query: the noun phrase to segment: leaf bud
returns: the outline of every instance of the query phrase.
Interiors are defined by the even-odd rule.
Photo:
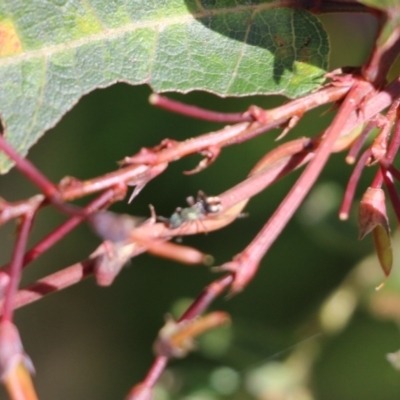
[[[361,240],[377,226],[379,225],[383,227],[388,235],[390,231],[386,210],[384,190],[369,187],[364,194],[360,203],[359,212],[359,239]]]

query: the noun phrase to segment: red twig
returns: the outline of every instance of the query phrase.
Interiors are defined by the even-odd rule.
[[[388,147],[385,158],[386,162],[392,163],[397,153],[400,146],[400,124],[398,120],[395,128],[392,139]],[[386,115],[387,121],[385,125],[382,130],[389,132],[392,127],[394,123],[396,118],[399,114],[400,97],[398,97],[393,102]],[[383,174],[381,169],[379,169],[370,187],[376,188],[380,188],[383,182],[384,178]]]
[[[391,141],[388,148],[386,156],[386,160],[391,163],[393,162],[397,154],[400,147],[400,96],[394,103],[396,107],[397,117],[397,122],[395,126]],[[396,117],[395,113],[394,115],[389,117],[392,118],[393,116],[393,124]]]
[[[348,218],[352,202],[353,202],[354,196],[358,182],[361,176],[362,172],[365,167],[367,160],[371,157],[372,151],[368,148],[362,155],[359,159],[351,175],[346,188],[345,193],[342,204],[340,208],[339,215],[340,220],[347,220]]]
[[[192,304],[179,319],[178,322],[195,318],[205,311],[212,301],[218,296],[232,283],[233,279],[232,275],[228,275],[208,285]],[[144,380],[133,388],[127,398],[132,399],[141,398],[139,397],[135,397],[134,394],[141,392],[148,391],[153,387],[160,377],[168,363],[168,357],[164,356],[157,356]]]
[[[265,124],[255,123],[241,123],[210,134],[202,135],[198,137],[181,143],[169,151],[163,151],[162,157],[158,158],[157,163],[174,161],[186,155],[195,153],[213,146],[222,146],[240,143],[288,121],[293,116],[310,110],[320,105],[341,99],[349,91],[349,86],[339,87],[331,86],[276,108],[265,112],[264,116]],[[149,174],[149,165],[130,165],[100,177],[81,182],[76,180],[60,188],[61,196],[64,201],[78,198],[99,191],[104,190],[123,182],[134,184],[147,178]],[[400,77],[375,95],[370,97],[366,102],[362,113],[354,112],[349,118],[343,129],[342,135],[349,133],[358,125],[371,118],[389,105],[395,97],[400,96]],[[53,192],[47,187],[54,187],[54,185],[46,179],[43,183],[39,177],[40,188],[43,184],[47,191]],[[21,165],[26,165],[27,160],[21,158]]]
[[[70,286],[81,281],[92,274],[93,274],[94,263],[94,259],[90,259],[73,265],[39,280],[33,284],[19,290],[13,298],[12,308],[16,309],[41,299],[45,296]],[[5,310],[4,300],[0,300],[0,314],[3,314]]]
[[[22,157],[12,146],[8,144],[3,135],[0,134],[0,149],[14,162],[16,167],[20,171],[40,189],[45,195],[51,199],[58,199],[60,198],[58,190],[56,186],[45,176],[28,160]]]
[[[5,291],[3,315],[2,316],[2,321],[7,321],[12,322],[14,308],[13,306],[15,294],[16,294],[21,277],[23,255],[27,242],[29,233],[33,219],[35,213],[28,213],[21,217],[21,224],[19,228],[18,235],[12,256],[12,259],[10,264],[9,273],[10,278]]]
[[[303,138],[285,144],[273,150],[252,169],[251,176],[218,196],[221,200],[221,203],[226,210],[241,201],[249,199],[263,190],[289,173],[309,162],[313,158],[315,153],[314,141],[309,139]],[[270,164],[265,166],[268,156]]]
[[[399,183],[400,181],[400,171],[387,161],[382,159],[380,163],[384,170],[387,170]]]
[[[292,116],[304,113],[316,107],[342,98],[349,91],[349,86],[339,87],[331,86],[299,99],[294,100],[289,103],[271,110],[265,111],[260,109],[257,121],[251,124],[247,123],[241,123],[182,142],[175,143],[156,151],[150,149],[128,158],[133,163],[154,165],[160,163],[166,163],[177,160],[187,155],[210,149],[239,143],[252,138],[288,121]],[[341,135],[348,135],[353,129],[374,116],[392,103],[394,97],[398,97],[400,93],[400,78],[393,82],[380,92],[365,100],[362,114],[357,110],[353,110],[343,127]],[[87,190],[91,189],[92,181],[88,181],[81,183]]]
[[[254,121],[252,117],[243,113],[225,113],[208,110],[195,106],[188,105],[175,100],[173,100],[155,93],[150,95],[149,102],[153,105],[175,113],[202,120],[214,122],[233,123],[249,121],[248,122]]]
[[[361,156],[351,176],[341,211],[341,218],[347,217],[357,183],[368,158],[373,155],[381,164],[372,186],[380,186],[384,180],[400,222],[400,201],[394,186],[392,173],[398,175],[391,163],[400,146],[400,128],[398,123],[386,154],[386,147],[390,130],[399,106],[399,100],[393,101],[393,93],[400,94],[400,78],[378,94],[372,95],[373,88],[382,87],[388,68],[400,50],[400,29],[395,29],[388,41],[373,53],[363,72],[366,81],[347,75],[347,80],[333,82],[318,91],[271,110],[266,110],[253,106],[243,113],[220,113],[191,106],[153,94],[149,100],[154,105],[192,117],[218,122],[238,124],[179,143],[167,139],[153,149],[143,149],[135,156],[126,158],[120,170],[83,182],[73,179],[65,179],[58,188],[45,177],[28,161],[24,159],[0,136],[0,147],[16,164],[17,168],[38,186],[48,198],[38,197],[42,205],[49,200],[58,208],[74,215],[23,256],[25,246],[35,210],[0,201],[0,220],[5,221],[22,213],[22,222],[8,271],[10,278],[5,298],[1,305],[3,310],[3,321],[12,319],[14,308],[41,298],[45,295],[71,285],[94,273],[98,282],[111,282],[129,257],[148,251],[176,259],[202,261],[203,253],[164,242],[177,235],[192,234],[221,228],[235,219],[250,198],[278,179],[302,165],[309,163],[284,200],[253,241],[231,262],[224,264],[220,269],[229,271],[229,274],[208,285],[181,317],[180,322],[197,318],[229,285],[234,293],[242,289],[253,277],[262,258],[284,228],[315,182],[332,152],[349,147],[355,136],[350,134],[355,127],[374,116],[389,104],[393,103],[387,115],[389,121],[374,144]],[[197,217],[184,221],[179,230],[160,222],[154,217],[138,226],[132,226],[121,242],[103,243],[90,259],[57,272],[16,293],[23,265],[37,257],[63,237],[89,215],[125,195],[126,185],[135,186],[133,197],[151,180],[166,169],[169,163],[192,153],[201,153],[205,158],[193,172],[197,172],[206,167],[217,158],[222,147],[243,142],[272,129],[297,120],[306,112],[320,105],[339,101],[345,98],[329,129],[312,139],[304,138],[284,144],[268,154],[255,166],[247,179],[219,196],[221,210],[214,213],[200,210],[201,225],[192,223]],[[131,391],[129,399],[149,399],[154,385],[167,365],[168,357],[160,356],[155,361],[143,382]],[[79,212],[61,202],[104,190],[103,194]],[[368,133],[364,131],[350,152],[348,158],[354,157],[361,148]],[[319,2],[309,7],[315,12],[339,2]],[[344,4],[354,6],[355,1],[338,1]],[[105,271],[99,272],[100,263]],[[109,254],[109,258],[100,258]]]
[[[203,220],[201,225],[189,224],[179,229],[170,229],[162,223],[143,224],[137,227],[131,235],[139,245],[131,250],[130,258],[146,251],[146,242],[150,243],[149,251],[154,253],[153,248],[159,248],[161,244],[160,240],[166,240],[177,235],[182,236],[220,228],[233,221],[242,210],[244,205],[238,208],[235,212],[231,211],[232,207],[253,196],[278,179],[309,160],[312,156],[313,142],[308,139],[298,139],[294,141],[286,143],[273,150],[253,168],[254,174],[234,187],[219,196],[227,215],[218,216]],[[58,289],[57,285],[53,287],[54,275],[50,275],[30,287],[19,291],[17,297],[17,307],[24,305],[41,298],[46,294]],[[62,237],[61,233],[66,234],[66,229],[70,227],[84,217],[74,216],[31,249],[24,257],[24,265],[37,257]],[[115,195],[111,188],[83,209],[85,214],[89,214],[103,207]],[[56,273],[57,280],[62,280],[65,273],[65,280],[62,287],[75,284],[81,280],[80,275],[76,280],[70,278],[71,272],[76,266],[71,266]],[[38,293],[36,291],[43,288],[52,288],[51,290]]]
[[[5,223],[12,219],[20,217],[37,209],[38,204],[43,204],[45,197],[42,195],[36,195],[26,200],[13,203],[9,203],[4,200],[0,198],[0,225]]]
[[[355,162],[358,155],[368,136],[371,132],[376,126],[376,124],[374,121],[370,121],[364,129],[360,135],[351,147],[349,152],[346,158],[346,162],[349,164],[353,164]]]
[[[388,31],[384,29],[384,24],[388,22],[388,15],[382,14],[381,19],[381,24],[380,35],[378,35],[377,41],[385,40],[385,42],[380,44],[375,47],[368,62],[362,67],[362,73],[365,79],[372,83],[377,87],[381,87],[385,83],[387,74],[400,52],[400,28],[397,26],[390,34],[388,38],[384,37],[387,35]],[[389,19],[392,24],[397,24],[396,17],[389,14]]]
[[[235,279],[232,286],[232,292],[237,292],[243,289],[245,285],[249,282],[254,275],[262,258],[279,235],[303,200],[306,195],[315,182],[331,153],[335,142],[338,138],[350,115],[359,105],[361,101],[372,89],[371,85],[366,82],[358,81],[350,91],[346,97],[342,105],[327,131],[325,137],[316,151],[315,157],[310,162],[298,180],[272,216],[253,241],[231,262],[224,264],[220,269],[231,271],[235,273]]]
[[[339,87],[331,86],[292,102],[268,111],[264,113],[265,124],[257,122],[252,124],[246,123],[241,123],[210,134],[203,135],[183,142],[171,149],[166,149],[157,155],[157,163],[174,161],[183,157],[214,146],[223,146],[240,143],[288,121],[291,117],[307,111],[320,105],[341,99],[349,91],[349,86]],[[150,173],[149,165],[130,165],[100,177],[81,182],[73,179],[71,183],[60,187],[62,200],[66,201],[109,188],[123,182],[134,184],[148,179]],[[386,107],[392,102],[392,98],[400,95],[400,78],[391,84],[384,90],[368,99],[362,113],[352,113],[343,129],[344,136],[362,122],[369,119]],[[148,161],[137,159],[138,163]]]
[[[381,174],[383,178],[386,187],[397,218],[398,224],[400,227],[400,199],[397,193],[393,180],[393,178],[389,171],[385,170],[381,167]]]
[[[106,175],[107,184],[102,183],[102,177],[92,180],[80,183],[78,190],[72,185],[66,187],[63,193],[63,197],[67,198],[82,195],[82,192],[86,193],[95,191],[105,187],[112,183],[121,182],[121,175],[124,181],[136,180],[142,173],[142,177],[147,174],[148,166],[134,166],[127,166],[122,170]],[[349,118],[346,124],[346,129],[351,130],[365,118],[369,118],[388,104],[389,104],[394,93],[400,92],[400,79],[390,85],[382,92],[368,99],[369,100],[366,104],[363,113],[358,113],[358,117],[355,112],[353,117]],[[243,193],[240,197],[230,196],[233,193],[229,191],[222,195],[222,202],[228,209],[230,204],[237,203],[239,198],[248,199],[251,194],[248,190],[252,186],[250,182],[248,187],[242,189],[236,188],[235,195],[239,194],[241,189]],[[176,231],[169,230],[162,224],[154,224],[153,228],[156,232],[159,225],[164,234],[156,234],[156,237],[170,237],[176,235]],[[258,176],[248,178],[253,180],[253,184],[258,187],[256,193],[261,190],[261,186],[266,187],[265,183],[256,185],[257,179],[261,179],[261,175],[254,174]],[[202,231],[197,227],[185,229],[185,233],[192,234]],[[270,171],[266,175],[268,183],[274,180]],[[275,165],[273,169],[275,168],[274,175],[279,168]],[[82,187],[90,187],[90,190],[85,189],[82,191]],[[204,139],[204,134],[199,143]],[[206,227],[207,231],[210,228]],[[197,139],[193,139],[195,142]]]
[[[81,197],[100,191],[123,184],[134,186],[138,183],[142,183],[148,179],[150,175],[152,178],[157,175],[154,171],[154,168],[144,165],[131,165],[101,176],[85,181],[80,181],[72,179],[63,180],[60,185],[60,191],[62,196],[65,201],[75,199]],[[160,166],[156,168],[156,172],[160,173],[167,167],[166,166]]]
[[[168,361],[168,357],[162,356],[158,356],[153,363],[148,373],[143,381],[143,383],[146,387],[151,388],[153,387],[160,377],[161,375],[164,371],[167,365]]]
[[[87,216],[100,209],[111,204],[115,199],[117,197],[121,198],[121,189],[123,194],[125,192],[125,188],[117,187],[118,188],[113,188],[106,191],[82,209],[80,215],[75,215],[62,224],[38,243],[23,256],[23,266],[26,266],[30,262],[34,260],[46,251],[87,218]],[[7,270],[9,266],[5,265],[0,270]]]
[[[198,316],[205,311],[212,301],[218,296],[232,283],[233,279],[232,275],[227,275],[223,277],[207,286],[200,295],[178,320],[179,321],[187,320],[192,319]]]
[[[350,115],[343,127],[342,135],[345,135],[349,133],[355,128],[365,122],[370,120],[383,110],[392,104],[394,99],[397,99],[400,95],[400,76],[382,90],[372,95],[370,94],[367,98],[363,100],[362,108],[362,112],[359,110],[354,110]]]
[[[306,112],[321,105],[340,99],[348,92],[350,86],[345,86],[339,87],[329,86],[319,91],[270,110],[264,110],[257,107],[250,107],[248,114],[255,116],[256,122],[250,123],[240,123],[232,126],[228,126],[221,130],[203,135],[183,142],[177,142],[165,147],[160,150],[154,151],[147,149],[132,157],[127,158],[133,163],[138,164],[142,163],[152,165],[160,163],[167,163],[181,158],[187,155],[200,152],[204,150],[223,147],[229,145],[241,143],[280,125],[285,123],[293,117]]]

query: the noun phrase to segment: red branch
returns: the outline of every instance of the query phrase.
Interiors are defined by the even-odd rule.
[[[121,197],[116,195],[117,192],[121,193],[121,189],[123,194],[126,192],[125,188],[115,188],[107,190],[98,197],[83,208],[82,215],[76,215],[72,217],[58,227],[25,254],[23,261],[24,266],[38,257],[50,248],[72,230],[85,220],[90,215],[96,211],[107,207],[115,201],[116,197]]]
[[[315,182],[332,151],[333,145],[338,138],[350,115],[368,93],[372,91],[372,86],[366,82],[362,81],[358,81],[350,91],[346,97],[342,105],[327,131],[325,137],[316,151],[315,157],[310,162],[298,180],[266,224],[251,243],[238,255],[230,262],[223,265],[220,270],[232,271],[235,275],[235,279],[232,285],[232,293],[241,291],[253,277],[262,258],[279,235]]]
[[[27,242],[30,229],[33,221],[34,213],[28,213],[23,216],[19,229],[16,243],[14,249],[9,269],[9,274],[10,278],[6,288],[4,302],[4,306],[2,318],[2,322],[7,321],[12,322],[14,308],[13,306],[15,294],[16,294],[21,277],[22,265],[23,256]]]
[[[362,155],[359,159],[350,177],[348,184],[346,188],[344,197],[339,213],[339,218],[342,220],[347,220],[349,216],[351,205],[353,201],[357,185],[367,161],[371,156],[372,153],[370,149],[367,149]]]
[[[250,122],[254,120],[250,115],[246,115],[243,113],[225,113],[206,110],[196,106],[191,106],[165,97],[155,93],[152,93],[149,99],[150,104],[162,108],[166,110],[184,115],[193,118],[214,122],[230,123],[245,122]]]
[[[94,262],[93,258],[70,266],[62,270],[47,276],[30,285],[23,289],[20,289],[14,297],[11,308],[16,309],[36,301],[50,294],[68,287],[81,281],[87,277],[93,274]],[[4,300],[0,300],[0,314],[5,313],[5,305]]]
[[[12,146],[8,144],[3,135],[0,134],[0,148],[15,163],[16,168],[20,171],[38,187],[47,197],[55,199],[59,199],[59,193],[57,187],[50,181],[28,160],[19,155],[19,154]]]
[[[203,313],[211,303],[217,297],[232,283],[233,279],[232,275],[228,275],[212,283],[203,290],[203,291],[192,304],[179,319],[178,322],[194,319]],[[145,392],[148,393],[158,380],[168,364],[168,357],[164,356],[157,356],[144,380],[133,388],[127,398],[132,400],[141,398],[138,395]]]

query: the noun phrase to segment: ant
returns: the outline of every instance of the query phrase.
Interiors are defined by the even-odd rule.
[[[178,207],[175,211],[170,218],[158,217],[160,221],[168,223],[168,227],[171,229],[175,229],[179,227],[186,222],[195,221],[200,219],[209,214],[216,214],[222,210],[221,202],[219,198],[215,197],[207,196],[203,191],[199,191],[196,200],[195,200],[193,196],[188,197],[187,200],[189,207],[184,208]]]

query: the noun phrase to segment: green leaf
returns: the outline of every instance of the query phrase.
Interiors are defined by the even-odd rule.
[[[321,83],[327,66],[329,51],[328,38],[319,21],[312,15],[304,11],[277,7],[265,1],[201,0],[70,0],[0,0],[0,113],[8,140],[23,156],[45,131],[56,124],[67,111],[85,94],[99,87],[105,87],[120,81],[136,84],[148,83],[157,91],[179,91],[206,90],[222,96],[239,96],[276,93],[294,98],[316,89]],[[0,157],[0,171],[4,172],[11,166],[5,157]]]

